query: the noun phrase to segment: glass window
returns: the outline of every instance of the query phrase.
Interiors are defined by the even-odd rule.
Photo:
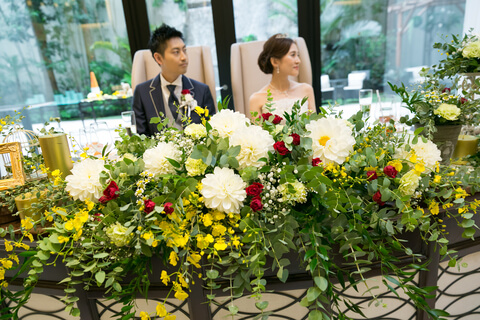
[[[214,33],[212,9],[210,1],[165,0],[146,0],[149,23],[152,31],[164,23],[179,30],[183,33],[184,39],[187,46],[208,46],[211,50],[212,57],[215,75],[215,82],[219,84],[218,68],[215,37]],[[219,91],[216,92],[217,99],[221,98],[220,97]]]
[[[351,99],[358,99],[358,92],[362,87],[381,91],[390,91],[387,82],[400,83],[411,83],[420,80],[418,73],[423,66],[430,66],[437,63],[442,56],[433,48],[433,43],[441,41],[441,35],[462,34],[467,14],[464,0],[453,0],[440,2],[419,0],[414,2],[405,0],[385,0],[381,1],[369,0],[321,0],[322,89],[323,100],[338,100],[342,103]]]
[[[122,4],[120,1],[102,0],[52,0],[48,1],[32,0],[25,1],[1,0],[0,5],[0,78],[0,109],[4,114],[27,105],[33,106],[30,110],[26,111],[24,125],[29,129],[36,123],[42,123],[48,120],[50,116],[61,116],[63,120],[80,119],[79,103],[90,91],[90,71],[94,72],[100,88],[105,93],[113,93],[122,82],[130,82],[131,59]]]
[[[272,35],[278,33],[284,33],[291,37],[298,37],[297,0],[271,0],[267,1],[249,0],[233,0],[235,23],[235,29],[237,42],[242,42],[258,40],[266,40]]]

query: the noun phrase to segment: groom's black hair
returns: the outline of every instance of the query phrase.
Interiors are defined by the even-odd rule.
[[[153,56],[156,51],[163,56],[167,47],[167,41],[173,38],[181,38],[183,41],[183,34],[179,31],[174,28],[167,25],[163,23],[159,28],[155,29],[151,36],[149,41],[148,46]]]

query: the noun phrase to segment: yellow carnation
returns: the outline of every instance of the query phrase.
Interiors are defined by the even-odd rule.
[[[203,175],[208,166],[204,163],[202,159],[194,159],[189,157],[185,163],[185,167],[189,176],[196,176]]]
[[[458,119],[459,115],[460,115],[461,111],[456,105],[443,103],[434,111],[434,115],[438,115],[447,120],[453,121]]]

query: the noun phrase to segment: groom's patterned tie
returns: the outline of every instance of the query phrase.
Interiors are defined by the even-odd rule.
[[[175,122],[177,121],[178,115],[178,110],[179,102],[177,98],[174,93],[174,91],[176,87],[176,85],[167,85],[167,89],[170,91],[170,95],[168,101],[168,105],[170,109]]]

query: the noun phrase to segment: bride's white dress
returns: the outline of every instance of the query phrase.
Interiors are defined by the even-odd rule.
[[[300,101],[300,103],[302,99],[294,98],[284,98],[286,99],[277,100],[272,101],[272,104],[271,109],[275,109],[271,111],[269,111],[265,105],[262,108],[262,112],[265,113],[270,112],[273,114],[278,115],[283,117],[284,112],[290,113],[292,112],[292,108],[296,101]],[[308,101],[307,101],[301,106],[300,111],[300,113],[304,113],[308,111]]]

